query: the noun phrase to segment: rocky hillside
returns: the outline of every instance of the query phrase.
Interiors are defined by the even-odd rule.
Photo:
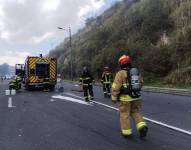
[[[162,84],[175,85],[191,85],[191,8],[191,0],[125,0],[116,4],[96,18],[89,18],[86,23],[86,27],[82,29],[72,37],[72,43],[74,70],[74,74],[77,78],[84,64],[90,66],[91,70],[94,74],[98,79],[103,66],[108,65],[115,71],[117,70],[117,61],[120,55],[127,54],[133,57],[134,65],[140,68],[146,82],[154,82],[163,81]],[[54,50],[50,52],[50,55],[58,58],[59,64],[59,71],[64,70],[66,75],[69,75],[70,58],[69,41],[67,38],[64,42],[57,46]]]

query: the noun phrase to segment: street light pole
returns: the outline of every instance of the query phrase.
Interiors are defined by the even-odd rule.
[[[72,44],[72,40],[71,31],[71,27],[69,27],[69,32],[70,46],[70,50],[71,64],[70,63],[71,71],[71,79],[73,82],[73,57]]]
[[[72,37],[71,32],[71,28],[69,25],[69,31],[68,29],[69,33],[69,39],[70,53],[70,60],[71,58],[70,67],[70,77],[73,82],[73,57],[72,44]],[[58,27],[58,29],[63,30],[67,30],[63,28],[61,28],[63,27]]]

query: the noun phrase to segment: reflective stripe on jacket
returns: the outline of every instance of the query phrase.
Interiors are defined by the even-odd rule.
[[[94,80],[92,76],[90,75],[83,75],[81,76],[79,81],[81,85],[85,86],[92,85],[92,82],[94,82]]]
[[[103,72],[102,77],[101,83],[102,82],[104,84],[111,84],[113,82],[113,78],[111,72]]]

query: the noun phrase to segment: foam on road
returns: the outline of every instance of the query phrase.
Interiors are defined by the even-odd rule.
[[[70,97],[59,95],[54,95],[56,96],[52,96],[52,98],[57,99],[66,100],[64,101],[69,101],[81,104],[86,105],[91,105],[91,104],[86,102],[82,100],[77,99]]]

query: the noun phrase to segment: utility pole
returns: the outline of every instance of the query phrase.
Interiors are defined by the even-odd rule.
[[[69,32],[69,40],[70,54],[70,60],[71,58],[70,67],[70,77],[73,82],[73,57],[72,44],[72,38],[71,29],[70,25],[68,30]],[[63,30],[67,30],[63,28],[61,28],[63,27],[58,27],[58,29]]]

